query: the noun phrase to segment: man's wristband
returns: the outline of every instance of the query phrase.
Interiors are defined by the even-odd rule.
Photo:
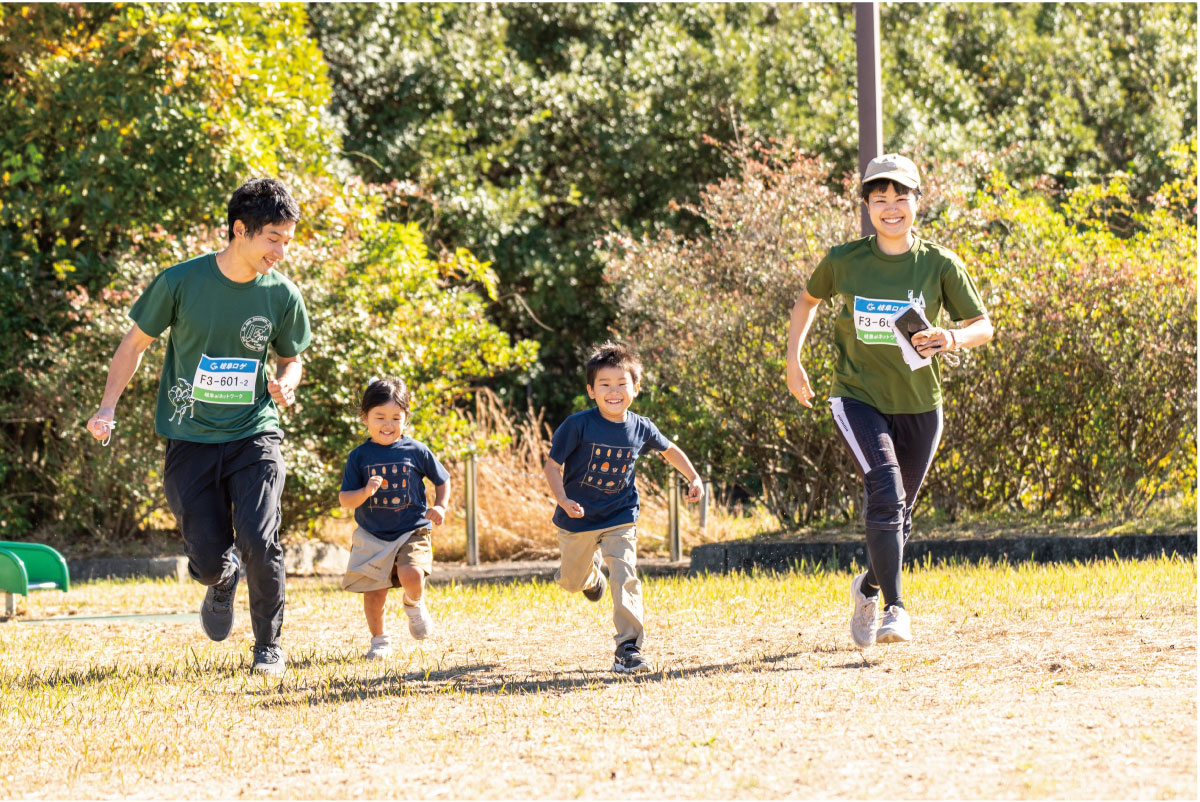
[[[951,341],[951,351],[956,351],[960,348],[956,337],[954,329],[948,329]]]

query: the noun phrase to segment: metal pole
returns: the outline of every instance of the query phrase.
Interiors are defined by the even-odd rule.
[[[479,565],[479,555],[477,531],[477,506],[475,453],[468,453],[465,463],[464,478],[464,493],[466,521],[466,558],[469,565]]]
[[[675,563],[682,559],[679,519],[679,482],[673,471],[668,480],[668,511],[669,515],[668,526],[668,537],[670,552],[670,559]]]
[[[711,466],[706,464],[703,478],[703,485],[704,493],[700,502],[699,521],[699,530],[702,535],[707,535],[707,528],[709,509],[711,485]]]
[[[878,2],[855,2],[855,31],[857,58],[858,113],[859,133],[858,167],[860,177],[870,160],[882,154],[883,150],[880,44],[880,15]],[[864,237],[875,233],[864,203],[861,207],[861,229]]]

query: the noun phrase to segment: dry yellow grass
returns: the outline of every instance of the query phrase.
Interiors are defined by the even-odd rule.
[[[1196,567],[1193,558],[1085,565],[916,567],[905,579],[917,639],[909,645],[872,648],[864,657],[847,644],[847,572],[647,580],[647,653],[663,670],[635,681],[609,674],[611,609],[539,582],[430,588],[438,634],[420,646],[408,640],[393,608],[388,617],[401,649],[387,666],[360,661],[367,639],[358,597],[318,579],[290,583],[285,638],[292,668],[282,680],[250,676],[245,667],[249,630],[243,590],[231,641],[209,644],[194,621],[0,625],[0,725],[9,743],[0,773],[0,795],[6,798],[779,798],[1196,798]],[[105,582],[32,598],[37,615],[193,611],[203,590],[192,583]]]

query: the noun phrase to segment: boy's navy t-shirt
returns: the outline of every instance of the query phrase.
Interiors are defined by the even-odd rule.
[[[636,522],[640,507],[634,476],[636,458],[648,450],[665,451],[672,445],[649,419],[629,412],[624,422],[609,421],[594,407],[571,416],[554,432],[549,457],[563,466],[564,489],[568,498],[580,504],[586,512],[582,518],[570,518],[561,506],[557,506],[552,520],[559,528],[572,532],[596,530]]]
[[[369,439],[353,450],[347,458],[341,491],[354,491],[365,487],[371,476],[378,475],[384,478],[378,491],[355,510],[355,521],[362,528],[379,539],[392,542],[405,533],[432,525],[426,516],[427,506],[423,479],[429,479],[435,486],[448,482],[449,474],[426,445],[406,436],[389,446],[382,446]]]

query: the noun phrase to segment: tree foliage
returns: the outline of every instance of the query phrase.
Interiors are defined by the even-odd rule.
[[[336,109],[347,122],[346,150],[365,154],[358,166],[374,180],[413,180],[434,198],[431,232],[444,240],[465,243],[493,262],[501,280],[501,298],[492,313],[505,329],[541,340],[546,377],[536,396],[560,410],[575,391],[564,392],[563,378],[577,375],[580,350],[606,333],[613,311],[600,301],[602,268],[595,242],[614,225],[641,231],[666,218],[685,228],[695,220],[665,212],[669,200],[685,197],[722,170],[718,154],[700,142],[705,135],[730,138],[733,118],[796,123],[823,145],[851,148],[853,108],[847,73],[818,67],[830,42],[848,58],[854,55],[843,9],[815,5],[803,14],[762,6],[604,4],[419,6],[388,4],[313,7],[314,29],[331,67]]]
[[[615,310],[602,301],[597,241],[614,228],[640,233],[664,224],[684,233],[703,227],[695,218],[672,211],[669,201],[694,201],[698,188],[727,174],[719,153],[701,142],[706,135],[727,142],[742,123],[757,137],[788,136],[803,150],[831,163],[833,180],[855,169],[857,158],[854,21],[850,4],[559,4],[338,4],[311,7],[312,27],[330,65],[335,110],[346,122],[346,145],[371,181],[411,180],[426,190],[434,205],[424,210],[435,238],[467,245],[494,264],[502,285],[492,315],[505,329],[541,340],[545,374],[533,393],[558,413],[565,411],[564,377],[576,375],[579,353],[611,326]],[[1172,144],[1195,139],[1196,11],[1179,4],[889,4],[881,11],[885,146],[949,161],[992,152],[1015,181],[1047,175],[1063,187],[1121,170],[1131,174],[1130,191],[1139,201],[1181,173],[1166,154]]]
[[[336,153],[334,132],[323,110],[330,96],[319,51],[305,38],[304,15],[293,7],[272,8],[221,4],[103,5],[53,4],[0,8],[0,103],[6,124],[0,132],[0,253],[5,265],[5,297],[44,301],[37,317],[49,331],[63,323],[52,314],[62,310],[60,289],[80,285],[95,291],[114,277],[112,257],[138,233],[156,226],[178,232],[200,224],[221,222],[229,185],[248,175],[323,170],[329,153]],[[39,324],[31,315],[2,316],[9,332],[24,335],[23,327]]]
[[[309,38],[305,14],[298,6],[180,4],[0,7],[0,89],[9,125],[0,130],[0,247],[3,257],[0,330],[4,394],[0,409],[0,537],[16,536],[35,526],[47,534],[88,532],[95,541],[132,535],[161,512],[161,444],[153,432],[153,405],[162,348],[152,348],[122,401],[116,438],[107,450],[93,446],[81,425],[96,405],[111,354],[129,325],[127,311],[154,272],[223,243],[224,208],[231,190],[252,173],[289,176],[305,215],[288,269],[305,291],[316,326],[302,402],[287,421],[291,473],[284,526],[295,528],[334,506],[341,463],[359,432],[353,404],[369,376],[397,372],[413,382],[419,409],[416,432],[450,457],[470,440],[456,404],[476,381],[534,362],[534,344],[513,343],[483,316],[484,298],[495,296],[495,278],[488,266],[461,249],[444,259],[429,258],[420,229],[381,221],[384,197],[398,197],[395,189],[367,187],[339,171],[340,142],[327,108],[330,92],[320,52]]]
[[[78,410],[61,406],[64,395],[39,396],[33,388],[48,382],[74,338],[90,338],[77,327],[90,320],[76,305],[79,297],[100,298],[124,267],[123,255],[143,236],[158,229],[180,235],[198,225],[221,221],[230,189],[252,173],[325,172],[338,140],[326,109],[330,91],[319,51],[306,35],[305,15],[297,7],[165,3],[0,5],[0,170],[0,361],[8,367],[0,376],[0,469],[6,489],[0,499],[0,526],[55,518],[59,507],[53,455]]]
[[[997,164],[1015,181],[1047,175],[1063,188],[1090,183],[1115,172],[1128,173],[1131,196],[1141,204],[1162,185],[1182,177],[1188,169],[1170,156],[1171,147],[1196,140],[1196,7],[1182,4],[1063,3],[965,4],[890,4],[883,9],[883,53],[885,133],[890,149],[917,149],[939,159],[955,160],[977,151],[1001,155]]]

